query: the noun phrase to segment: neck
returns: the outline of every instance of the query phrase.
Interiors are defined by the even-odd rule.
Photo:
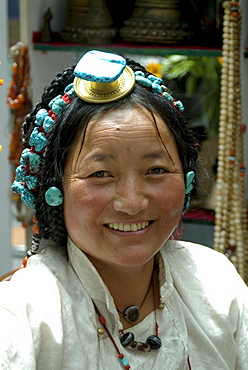
[[[120,319],[125,329],[137,324],[139,322],[151,312],[154,310],[154,295],[157,306],[159,301],[159,291],[157,279],[158,278],[153,277],[154,265],[154,258],[142,266],[128,267],[112,266],[104,267],[100,264],[94,261],[91,261],[95,266],[103,280],[107,286],[114,300],[117,310],[123,313],[128,306],[135,305],[138,307],[142,304],[142,307],[139,320],[133,323],[127,323],[122,314],[120,312]],[[151,286],[151,280],[154,278],[154,290],[153,287],[153,283]],[[143,304],[142,303],[147,293],[147,296]]]

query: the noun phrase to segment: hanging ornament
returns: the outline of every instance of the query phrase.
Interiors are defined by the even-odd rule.
[[[239,1],[226,1],[223,3],[224,11],[223,34],[223,43],[222,52],[223,60],[222,64],[219,133],[218,156],[217,186],[214,243],[214,248],[218,251],[225,254],[233,263],[244,280],[248,282],[247,270],[248,256],[248,237],[247,220],[245,176],[243,145],[243,136],[246,128],[242,122],[242,101],[240,71],[240,49],[241,27],[241,10]]]
[[[13,60],[12,68],[12,79],[10,82],[9,90],[8,94],[7,103],[11,111],[13,120],[12,132],[10,144],[10,148],[9,159],[10,163],[14,166],[13,172],[15,172],[15,168],[19,165],[20,157],[23,148],[21,140],[21,127],[25,116],[30,112],[31,108],[31,104],[30,100],[28,96],[29,76],[29,65],[28,46],[20,42],[19,42],[10,48],[10,55]]]

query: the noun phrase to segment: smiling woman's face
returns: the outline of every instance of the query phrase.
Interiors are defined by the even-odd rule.
[[[155,114],[159,135],[151,115],[143,108],[132,109],[113,111],[90,121],[88,125],[83,145],[78,145],[76,149],[69,157],[64,170],[64,213],[67,230],[70,237],[77,246],[86,253],[90,260],[95,264],[101,263],[107,266],[138,266],[143,265],[150,261],[174,230],[180,218],[183,208],[185,193],[184,177],[175,142],[171,133],[160,117]]]

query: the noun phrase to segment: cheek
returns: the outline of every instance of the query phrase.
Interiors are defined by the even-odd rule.
[[[180,217],[183,209],[185,197],[185,189],[184,182],[182,181],[176,181],[178,182],[173,182],[169,184],[162,190],[160,194],[161,204],[162,207],[165,215],[169,213],[171,217],[180,215],[178,216]]]
[[[91,223],[91,221],[96,220],[100,213],[106,203],[106,195],[104,198],[104,194],[100,194],[100,192],[97,187],[93,190],[91,187],[90,191],[86,186],[82,186],[78,181],[65,188],[64,205],[64,214],[66,226],[73,221],[75,224],[75,226],[80,225],[81,228],[84,223],[85,227],[87,224],[82,221],[87,219],[87,223]]]

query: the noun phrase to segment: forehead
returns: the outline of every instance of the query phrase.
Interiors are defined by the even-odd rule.
[[[151,141],[159,140],[160,144],[169,145],[174,145],[174,137],[166,124],[159,115],[155,113],[153,118],[151,113],[141,106],[137,108],[124,109],[108,112],[98,117],[94,117],[89,123],[86,132],[83,145],[84,146],[97,141],[103,142],[108,139],[119,140],[129,140],[135,142],[136,140]]]
[[[84,137],[80,139],[74,152],[71,152],[71,156],[77,161],[83,157],[87,158],[90,152],[96,152],[113,150],[125,147],[126,150],[140,150],[147,151],[151,149],[156,150],[165,151],[174,163],[174,159],[180,162],[177,149],[173,135],[166,124],[158,114],[154,113],[153,115],[143,107],[135,107],[115,110],[96,116],[89,121]]]

